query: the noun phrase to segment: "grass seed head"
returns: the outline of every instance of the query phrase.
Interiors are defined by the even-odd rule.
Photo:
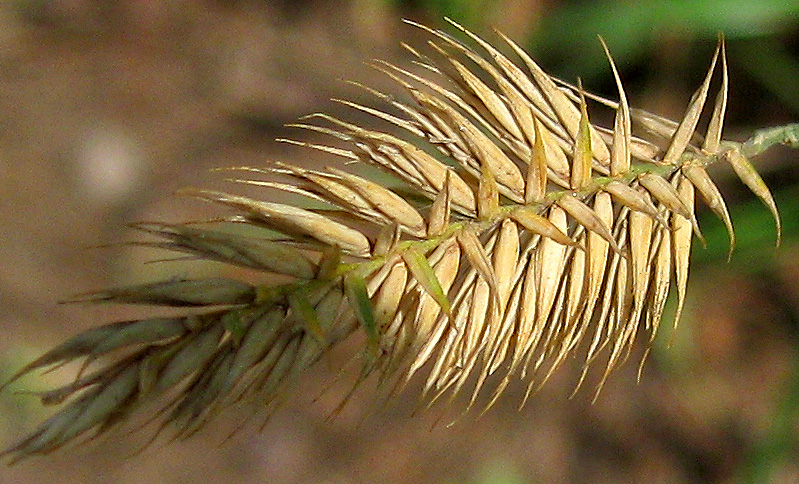
[[[318,113],[293,126],[330,137],[332,144],[281,140],[346,160],[346,169],[311,170],[280,163],[261,168],[236,168],[269,180],[237,180],[248,184],[282,189],[326,206],[325,210],[276,203],[210,190],[188,190],[184,193],[224,206],[234,213],[220,227],[143,223],[133,226],[152,237],[140,244],[282,276],[281,282],[175,278],[149,284],[105,290],[86,297],[90,300],[192,308],[190,315],[108,324],[73,337],[21,369],[11,381],[31,372],[78,361],[84,365],[73,383],[40,394],[43,403],[64,406],[29,436],[4,451],[13,459],[50,452],[92,431],[98,436],[139,409],[161,401],[161,430],[172,427],[177,438],[189,437],[226,406],[255,401],[268,408],[284,396],[300,374],[336,345],[359,331],[364,335],[363,369],[354,386],[372,373],[396,392],[416,374],[426,372],[424,400],[452,399],[472,382],[468,408],[487,392],[490,407],[515,378],[528,383],[525,399],[573,354],[582,362],[581,385],[592,366],[601,366],[598,388],[629,354],[641,333],[649,345],[660,328],[667,294],[676,285],[676,327],[685,304],[692,237],[701,235],[695,214],[696,191],[728,228],[731,251],[736,239],[723,196],[705,169],[710,164],[723,159],[772,212],[780,234],[780,219],[771,194],[749,159],[775,143],[799,145],[799,124],[763,131],[742,145],[721,140],[728,85],[724,45],[721,41],[704,81],[689,102],[684,117],[676,122],[629,106],[620,75],[603,41],[621,100],[608,100],[552,78],[510,38],[498,34],[510,55],[451,21],[469,40],[461,41],[442,31],[407,22],[432,36],[430,57],[412,49],[423,75],[381,61],[373,64],[408,94],[404,100],[356,83],[392,109],[392,113],[347,101],[338,102],[393,127],[385,132]],[[720,54],[722,79],[704,139],[695,133]],[[355,162],[376,165],[405,184],[398,190],[357,175]],[[616,110],[612,127],[592,125],[588,113],[595,105]],[[263,230],[263,237],[238,235],[240,223]]]

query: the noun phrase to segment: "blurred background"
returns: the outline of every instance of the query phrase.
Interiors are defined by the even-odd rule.
[[[494,26],[528,48],[549,72],[574,82],[579,75],[586,89],[615,98],[615,88],[596,35],[605,37],[621,71],[632,105],[677,118],[705,73],[720,31],[726,34],[731,83],[726,139],[744,141],[758,128],[799,121],[799,2],[767,0],[664,0],[659,2],[535,0],[233,0],[221,1],[133,0],[5,0],[0,3],[0,365],[2,381],[40,353],[79,331],[135,314],[131,308],[58,304],[76,293],[147,280],[181,270],[172,264],[146,264],[148,252],[117,244],[138,237],[124,224],[142,220],[182,221],[219,214],[214,208],[173,195],[184,186],[233,189],[213,167],[260,164],[270,159],[322,165],[335,160],[272,141],[277,137],[300,138],[306,134],[282,126],[306,114],[321,111],[350,116],[330,98],[346,98],[373,104],[372,98],[341,80],[354,79],[387,92],[400,91],[365,63],[379,57],[404,66],[410,62],[399,41],[421,47],[428,38],[399,20],[404,17],[442,28],[447,15],[492,41]],[[579,360],[565,366],[518,412],[524,386],[513,387],[488,414],[459,416],[458,408],[416,412],[417,386],[383,406],[379,394],[366,384],[336,418],[327,418],[347,389],[331,365],[319,364],[259,432],[260,421],[229,437],[246,414],[232,414],[187,443],[161,439],[141,452],[147,432],[123,433],[0,469],[1,483],[456,483],[479,484],[564,483],[799,483],[799,189],[799,152],[777,147],[755,161],[772,189],[784,219],[783,246],[774,250],[774,226],[766,209],[723,167],[714,167],[714,176],[728,200],[740,242],[731,262],[726,264],[727,242],[723,226],[702,208],[701,222],[709,244],[695,249],[686,313],[668,348],[670,329],[663,330],[637,384],[636,356],[613,374],[594,404],[590,385],[569,399],[580,370]],[[48,415],[35,397],[23,394],[69,378],[69,374],[26,379],[0,394],[0,444],[8,445]]]

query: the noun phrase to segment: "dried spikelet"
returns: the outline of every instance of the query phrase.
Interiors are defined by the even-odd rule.
[[[657,334],[670,285],[676,284],[678,322],[686,296],[692,238],[701,235],[695,216],[694,192],[698,192],[729,230],[731,251],[735,235],[723,197],[705,167],[723,159],[775,215],[779,242],[780,220],[772,195],[748,159],[776,143],[799,146],[799,124],[761,131],[743,145],[721,140],[728,85],[723,39],[703,82],[690,101],[684,117],[676,122],[628,106],[620,75],[603,41],[621,101],[607,100],[551,78],[515,42],[499,36],[521,62],[514,61],[481,38],[453,23],[474,45],[414,23],[433,37],[429,58],[410,48],[424,75],[380,61],[374,65],[409,94],[405,101],[355,83],[394,109],[392,113],[346,101],[339,102],[391,126],[383,132],[317,113],[295,126],[331,137],[331,145],[282,140],[345,159],[348,169],[311,170],[280,163],[261,168],[237,168],[253,177],[236,181],[285,190],[324,204],[324,208],[303,208],[205,190],[185,192],[234,210],[222,227],[140,224],[135,226],[155,239],[138,243],[283,276],[284,283],[176,278],[150,284],[111,289],[85,296],[88,300],[194,308],[191,315],[110,324],[75,336],[21,369],[11,381],[34,371],[81,360],[84,366],[73,383],[39,394],[43,404],[65,406],[29,436],[4,451],[14,459],[49,453],[86,434],[99,435],[146,405],[160,401],[162,429],[171,425],[177,438],[189,437],[225,407],[247,401],[270,407],[307,368],[338,343],[359,331],[365,335],[360,382],[373,372],[395,391],[428,367],[423,393],[428,404],[447,395],[450,400],[473,381],[469,406],[496,380],[487,409],[516,377],[528,384],[528,397],[571,355],[578,354],[584,365],[579,387],[591,366],[600,365],[600,387],[612,369],[626,359],[639,333],[650,343]],[[722,79],[705,138],[695,134],[720,55]],[[358,163],[376,165],[405,183],[401,190],[384,187],[357,174]],[[612,128],[590,124],[588,99],[616,111]],[[237,235],[235,223],[267,228],[262,239]]]

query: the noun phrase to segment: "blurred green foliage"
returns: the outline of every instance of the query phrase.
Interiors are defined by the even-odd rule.
[[[774,221],[770,219],[763,204],[759,200],[754,199],[740,202],[730,207],[730,212],[737,236],[735,249],[727,267],[731,270],[745,272],[756,272],[773,269],[774,255],[779,249],[774,248],[776,237]],[[697,244],[692,254],[692,264],[696,267],[706,264],[721,264],[726,262],[729,241],[726,230],[721,222],[709,212],[705,212],[698,218],[707,242],[707,248]],[[785,250],[790,250],[792,245],[799,237],[799,218],[793,215],[799,213],[799,184],[774,192],[775,200],[783,216],[782,236]]]
[[[571,81],[579,77],[588,85],[600,79],[610,80],[607,64],[596,39],[599,34],[607,41],[619,66],[645,63],[660,56],[658,51],[671,39],[686,44],[714,44],[719,34],[724,33],[730,46],[730,61],[743,70],[794,113],[799,115],[799,91],[790,80],[799,77],[799,57],[784,45],[799,34],[799,1],[767,0],[710,0],[699,2],[688,0],[663,0],[654,2],[617,0],[591,1],[573,1],[549,1],[529,30],[526,46],[540,59],[544,60],[548,70]],[[509,19],[504,19],[506,2],[495,0],[386,0],[403,9],[423,9],[431,19],[450,17],[476,32],[485,32]],[[695,76],[703,75],[700,69]]]

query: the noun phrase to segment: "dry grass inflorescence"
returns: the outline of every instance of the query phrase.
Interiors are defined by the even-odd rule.
[[[233,214],[210,222],[181,224],[139,223],[136,227],[153,237],[139,244],[264,272],[256,283],[222,278],[174,278],[156,283],[111,289],[87,296],[89,300],[186,308],[185,315],[113,323],[75,336],[24,367],[15,377],[76,361],[81,369],[72,383],[39,394],[43,404],[63,407],[29,436],[4,451],[12,460],[50,452],[82,437],[99,435],[156,401],[161,405],[155,416],[179,438],[189,437],[227,406],[253,401],[266,410],[277,403],[299,376],[343,340],[360,333],[364,345],[355,358],[361,369],[353,387],[372,374],[388,393],[400,391],[413,376],[422,373],[425,405],[467,392],[469,408],[483,392],[489,408],[515,378],[527,383],[527,399],[569,356],[578,355],[584,366],[578,388],[591,366],[600,366],[597,388],[628,355],[634,341],[644,337],[650,345],[658,331],[671,285],[676,287],[678,322],[685,299],[692,241],[703,238],[694,213],[697,194],[724,223],[733,249],[736,236],[723,198],[707,171],[708,164],[725,162],[774,214],[779,242],[780,220],[770,192],[748,159],[776,143],[799,146],[797,124],[761,131],[744,144],[721,140],[728,84],[724,43],[720,41],[705,78],[678,122],[630,107],[613,60],[604,47],[618,87],[618,101],[607,100],[549,76],[513,41],[499,33],[503,49],[512,53],[515,61],[481,38],[453,23],[465,40],[414,23],[431,36],[427,54],[406,46],[417,60],[413,71],[380,61],[373,64],[406,91],[402,98],[359,85],[386,107],[386,111],[347,101],[339,102],[376,118],[372,128],[319,113],[295,125],[330,137],[330,145],[284,140],[344,159],[344,167],[313,170],[283,163],[233,169],[239,182],[297,193],[310,202],[302,207],[195,188],[184,193],[231,208]],[[588,102],[616,112],[613,127],[597,126],[589,121]],[[696,132],[715,75],[721,72],[705,135]],[[391,183],[380,183],[356,174],[362,164],[375,165],[391,175]],[[248,225],[247,236],[236,228]]]

